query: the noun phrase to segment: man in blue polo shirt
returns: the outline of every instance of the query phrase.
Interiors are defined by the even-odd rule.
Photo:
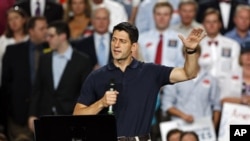
[[[196,76],[198,69],[198,55],[196,52],[196,48],[198,44],[204,37],[203,29],[193,29],[189,36],[185,39],[181,35],[179,36],[183,43],[186,49],[185,64],[183,68],[175,68],[153,64],[154,63],[145,63],[138,61],[132,57],[133,52],[137,50],[138,44],[137,42],[139,34],[137,28],[133,25],[127,22],[123,22],[114,27],[111,42],[111,52],[114,60],[107,65],[91,73],[86,80],[83,85],[80,96],[74,110],[74,115],[81,115],[106,114],[109,106],[113,106],[113,111],[116,118],[118,141],[129,140],[133,140],[146,141],[150,140],[149,132],[158,93],[161,86],[191,79]],[[115,91],[110,91],[110,83],[115,83]]]

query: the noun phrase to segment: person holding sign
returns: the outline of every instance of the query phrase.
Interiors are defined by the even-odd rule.
[[[240,58],[239,60],[241,68],[240,67],[239,71],[231,76],[229,81],[227,82],[232,84],[230,85],[235,87],[233,89],[238,88],[234,91],[235,93],[230,94],[222,99],[222,103],[228,102],[231,103],[235,103],[239,104],[250,105],[250,68],[249,70],[250,62],[250,41],[245,43],[245,47],[241,47]],[[235,92],[236,91],[238,92]]]

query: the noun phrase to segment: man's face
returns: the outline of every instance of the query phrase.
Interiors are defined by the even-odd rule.
[[[29,31],[31,38],[34,42],[38,44],[41,43],[45,42],[46,41],[47,27],[47,22],[44,20],[37,20],[35,23],[35,24],[34,28],[30,29]]]
[[[238,12],[237,13],[235,17],[234,16],[234,21],[237,29],[241,31],[247,31],[249,29],[250,21],[250,11],[245,9],[243,9]]]
[[[221,24],[219,20],[219,17],[215,14],[210,14],[206,16],[203,22],[203,25],[209,37],[209,35],[215,35],[219,33],[220,32]]]
[[[109,17],[109,13],[104,9],[98,9],[97,12],[96,10],[92,19],[92,24],[96,32],[100,34],[104,34],[104,33],[108,32],[109,23],[110,23]]]
[[[184,4],[180,7],[179,12],[180,16],[182,21],[182,23],[187,24],[191,24],[194,19],[196,15],[196,8],[194,4]]]
[[[165,30],[169,25],[169,23],[171,19],[171,9],[169,7],[165,6],[163,7],[159,7],[155,9],[154,16],[155,24],[157,29],[160,30]]]
[[[56,29],[54,27],[50,27],[49,29],[48,27],[47,38],[47,42],[48,42],[51,49],[53,50],[57,50],[59,48],[62,41],[62,37],[61,36],[63,35],[59,35],[56,33]]]
[[[127,32],[123,31],[114,30],[111,42],[111,47],[113,58],[116,60],[125,60],[132,56],[132,52],[135,51],[136,45],[135,47],[135,43],[132,44],[129,38],[129,36]]]

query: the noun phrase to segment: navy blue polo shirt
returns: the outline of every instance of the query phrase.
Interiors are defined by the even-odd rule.
[[[159,90],[163,85],[170,84],[169,79],[170,74],[173,68],[154,64],[152,63],[143,63],[134,59],[126,69],[124,73],[117,67],[112,63],[109,64],[89,74],[82,87],[81,94],[77,102],[88,106],[94,103],[98,100],[102,98],[105,93],[109,88],[110,81],[113,80],[115,84],[115,89],[119,92],[116,104],[112,107],[116,118],[117,124],[117,136],[132,136],[148,134],[150,131],[151,123],[156,103],[156,100]],[[99,114],[107,114],[108,108],[104,108]]]

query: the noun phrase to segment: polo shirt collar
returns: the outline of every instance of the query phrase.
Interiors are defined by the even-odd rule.
[[[137,60],[133,57],[133,58],[132,62],[127,66],[130,68],[137,68],[139,64],[139,61]],[[107,67],[109,70],[113,70],[117,68],[114,64],[112,60],[107,66]]]

